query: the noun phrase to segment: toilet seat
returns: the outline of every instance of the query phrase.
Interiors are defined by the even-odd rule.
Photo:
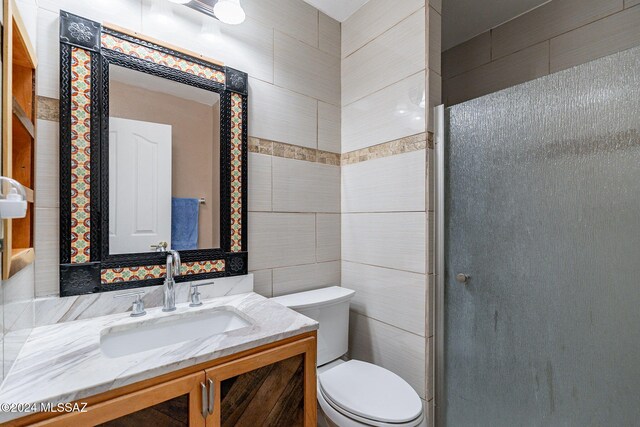
[[[419,425],[423,420],[424,414],[422,401],[410,385],[397,375],[381,367],[361,361],[353,360],[340,364],[318,374],[318,387],[319,397],[340,414],[363,425],[381,427],[407,427]]]

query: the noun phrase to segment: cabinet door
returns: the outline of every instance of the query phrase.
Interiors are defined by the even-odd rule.
[[[316,342],[314,336],[287,344],[206,370],[208,384],[214,389],[212,417],[208,420],[208,425],[216,427],[251,426],[315,427],[317,406],[316,397]]]
[[[183,377],[134,392],[109,400],[88,406],[86,413],[74,413],[65,415],[48,420],[41,424],[48,426],[73,426],[137,427],[144,426],[167,427],[180,426],[205,427],[206,404],[203,406],[203,389],[205,385],[205,374],[201,372]]]

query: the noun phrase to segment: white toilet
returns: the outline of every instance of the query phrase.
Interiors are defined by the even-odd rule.
[[[339,358],[348,351],[349,303],[355,292],[345,288],[336,286],[273,298],[273,300],[319,322],[317,358],[317,396],[320,410],[318,414],[318,424],[341,427],[361,427],[365,426],[392,427],[404,427],[427,426],[421,399],[409,384],[397,375],[379,366],[356,360],[345,361]]]

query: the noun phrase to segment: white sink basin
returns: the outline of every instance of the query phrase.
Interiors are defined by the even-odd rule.
[[[101,331],[100,345],[103,353],[106,357],[115,358],[193,340],[199,340],[222,334],[252,325],[252,322],[231,308],[217,307],[212,309],[183,313],[107,328]]]

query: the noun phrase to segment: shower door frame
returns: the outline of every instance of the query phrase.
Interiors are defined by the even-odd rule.
[[[434,306],[435,312],[435,337],[432,373],[434,380],[434,416],[433,425],[437,425],[444,415],[444,406],[438,402],[444,395],[444,332],[444,320],[445,301],[444,297],[445,277],[445,159],[445,106],[442,104],[434,108],[434,142],[435,160],[433,164],[434,170],[434,182],[431,188],[435,190],[434,205],[435,219],[434,242],[433,246],[435,265],[435,302]]]

